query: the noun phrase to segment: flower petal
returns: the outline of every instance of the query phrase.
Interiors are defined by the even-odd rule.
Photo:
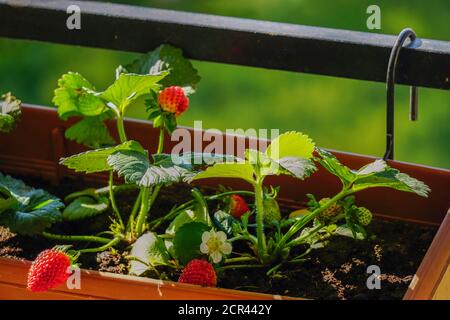
[[[205,254],[208,254],[209,252],[209,248],[206,243],[201,243],[200,247],[200,251]]]
[[[219,251],[215,251],[213,252],[212,252],[210,256],[212,259],[214,263],[219,263],[222,259],[222,255]]]
[[[202,242],[206,243],[211,237],[211,233],[207,231],[205,231],[204,233],[203,231],[202,238]]]
[[[218,231],[216,234],[216,237],[222,242],[226,241],[227,239],[227,238],[226,234],[222,231]]]
[[[227,255],[231,253],[232,251],[232,245],[228,242],[224,242],[221,247],[221,249],[222,253]]]

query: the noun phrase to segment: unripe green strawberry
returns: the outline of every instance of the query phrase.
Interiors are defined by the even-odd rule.
[[[322,211],[318,217],[319,221],[323,222],[324,223],[328,222],[329,220],[337,216],[342,213],[343,213],[344,210],[342,206],[336,203],[333,203],[333,204],[323,211]],[[329,200],[330,202],[330,198],[324,198],[319,201],[319,206],[324,206]]]
[[[362,207],[358,207],[356,214],[357,220],[360,225],[365,226],[369,225],[372,220],[372,215],[371,211],[366,208]]]
[[[264,210],[264,214],[263,218],[264,224],[268,225],[281,220],[281,215],[278,203],[277,202],[274,198],[267,198],[263,200]]]

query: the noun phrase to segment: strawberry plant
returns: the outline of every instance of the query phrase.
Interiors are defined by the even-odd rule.
[[[90,173],[109,172],[108,184],[105,188],[81,190],[65,197],[66,205],[59,199],[42,190],[29,187],[19,180],[0,174],[0,223],[16,233],[33,236],[39,236],[65,243],[96,243],[100,246],[79,249],[73,256],[75,261],[79,254],[100,252],[112,247],[121,248],[132,245],[131,270],[134,270],[140,246],[154,243],[157,256],[152,262],[178,267],[180,261],[185,265],[198,249],[184,252],[179,249],[178,243],[183,241],[183,229],[188,241],[192,238],[187,227],[183,228],[173,242],[178,253],[177,261],[173,262],[168,253],[162,250],[161,239],[149,231],[177,216],[176,223],[180,220],[181,214],[197,209],[207,201],[213,201],[239,193],[230,191],[204,198],[197,190],[193,190],[194,199],[175,208],[160,220],[149,221],[150,210],[162,187],[175,183],[189,180],[203,164],[226,160],[223,155],[186,153],[176,157],[163,153],[165,133],[172,133],[176,126],[177,118],[188,109],[189,95],[195,92],[195,87],[200,78],[190,62],[183,57],[180,50],[164,44],[130,64],[116,68],[116,80],[105,91],[97,91],[93,85],[80,74],[71,72],[60,77],[53,101],[57,107],[59,116],[64,120],[74,117],[82,118],[65,132],[66,138],[94,149],[62,159],[61,164],[78,172]],[[147,97],[145,104],[149,119],[153,120],[154,127],[159,129],[159,143],[155,154],[150,154],[136,141],[128,139],[124,123],[125,111],[141,97]],[[73,222],[96,216],[107,211],[112,213],[109,230],[93,235],[57,234],[54,227],[60,222]],[[38,291],[51,288],[61,282],[62,276],[52,280],[45,276],[47,265],[38,262],[50,256],[64,256],[58,252],[48,251],[39,256],[29,277],[31,291]],[[4,132],[10,132],[20,115],[20,101],[7,93],[1,105],[0,129]],[[137,188],[139,192],[131,212],[121,212],[116,201],[117,193]],[[106,120],[115,120],[120,143],[114,140],[105,123]],[[125,184],[115,185],[114,174],[123,178]],[[49,266],[51,275],[56,267]]]
[[[21,114],[21,101],[15,97],[9,92],[1,96],[2,100],[0,100],[0,132],[8,133],[14,128],[16,123],[19,119]]]
[[[336,236],[345,236],[360,240],[367,238],[366,228],[372,221],[372,211],[356,204],[355,194],[368,188],[383,187],[414,193],[425,198],[430,190],[424,183],[388,166],[383,160],[377,160],[357,170],[353,170],[340,163],[334,155],[317,147],[307,135],[293,131],[284,133],[273,140],[265,151],[247,149],[243,158],[218,154],[199,153],[165,154],[164,149],[165,134],[171,135],[177,126],[177,120],[189,107],[189,96],[194,93],[200,78],[190,62],[182,56],[181,50],[167,45],[163,45],[131,63],[117,68],[115,81],[103,91],[99,91],[81,74],[70,72],[60,77],[53,101],[63,121],[75,116],[81,119],[65,132],[66,138],[84,145],[90,150],[61,159],[60,163],[70,169],[87,174],[104,172],[109,176],[108,185],[98,189],[90,188],[70,194],[62,201],[43,190],[29,187],[21,181],[0,173],[0,223],[16,233],[29,236],[40,236],[74,246],[68,251],[66,246],[43,251],[37,258],[30,271],[28,285],[31,291],[46,291],[67,280],[67,267],[75,263],[80,254],[102,252],[109,249],[128,252],[129,274],[141,276],[147,274],[164,279],[171,273],[180,274],[179,282],[215,287],[223,269],[264,268],[269,276],[286,265],[303,263],[311,251],[325,246]],[[277,198],[280,188],[267,185],[266,177],[278,175],[287,175],[300,180],[308,179],[320,165],[340,180],[342,187],[339,193],[320,199],[309,193],[308,208],[293,212],[288,216],[283,216]],[[151,215],[153,205],[164,187],[181,182],[188,183],[210,178],[229,178],[240,179],[248,183],[253,191],[242,191],[222,189],[213,195],[206,195],[196,188],[191,189],[192,199],[167,210],[163,216],[156,218]],[[139,142],[128,138],[124,121],[127,111],[132,105],[146,109],[148,117],[159,131],[158,144],[153,153],[145,149]],[[109,228],[99,233],[82,235],[54,232],[59,222],[69,223],[97,216],[106,212],[110,215]],[[11,132],[20,115],[20,101],[7,93],[0,105],[0,132]],[[135,189],[137,195],[130,210],[120,209],[116,199],[119,193]],[[115,141],[106,124],[107,120],[115,120],[119,141]],[[88,247],[78,248],[77,243],[88,243]],[[117,184],[115,177],[123,178],[124,183]]]
[[[415,193],[426,198],[430,189],[424,183],[388,166],[383,160],[377,160],[357,170],[352,170],[342,164],[330,153],[314,146],[313,142],[305,135],[295,132],[288,132],[276,138],[264,153],[254,150],[247,150],[246,159],[236,163],[219,163],[209,167],[195,176],[193,180],[209,178],[236,178],[243,179],[253,186],[255,194],[256,222],[256,235],[249,231],[248,215],[243,216],[240,222],[236,221],[230,242],[245,240],[256,255],[226,259],[222,268],[261,267],[271,267],[267,273],[271,274],[285,264],[301,263],[310,251],[324,246],[332,235],[342,235],[363,239],[366,235],[364,227],[371,223],[372,215],[368,209],[355,205],[353,194],[369,188],[384,187]],[[310,194],[310,209],[301,211],[287,219],[280,219],[274,204],[274,199],[266,196],[263,190],[263,183],[266,176],[276,174],[287,174],[303,180],[316,170],[315,163],[319,164],[341,180],[342,190],[331,198],[325,198],[318,201]],[[296,246],[305,248],[303,253],[295,255],[290,254]],[[270,198],[270,206],[265,203]],[[272,226],[272,231],[265,231]],[[312,156],[315,150],[316,156]]]

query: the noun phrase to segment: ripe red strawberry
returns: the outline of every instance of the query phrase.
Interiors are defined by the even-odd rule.
[[[184,283],[195,284],[197,285],[215,287],[217,284],[217,278],[216,273],[212,265],[208,261],[199,259],[192,259],[186,266],[183,270],[177,282]]]
[[[158,102],[160,105],[162,110],[170,113],[174,113],[177,116],[181,115],[185,111],[188,109],[189,99],[186,97],[182,88],[178,86],[172,86],[167,88],[166,88],[160,92],[158,98]]]
[[[47,291],[65,282],[69,275],[66,271],[71,264],[69,257],[62,251],[54,249],[48,249],[41,252],[34,261],[29,271],[28,275],[27,288],[33,292],[40,292]]]
[[[245,199],[238,195],[235,194],[230,197],[230,214],[234,217],[238,219],[240,219],[242,215],[249,211],[250,211],[250,209],[245,200]]]

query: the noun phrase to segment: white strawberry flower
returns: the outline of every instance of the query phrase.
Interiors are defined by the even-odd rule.
[[[202,242],[200,246],[200,251],[205,254],[209,255],[214,263],[218,263],[222,260],[222,256],[230,254],[232,251],[232,245],[227,241],[227,237],[225,233],[221,231],[216,232],[212,229],[211,231],[205,231],[202,235]]]

